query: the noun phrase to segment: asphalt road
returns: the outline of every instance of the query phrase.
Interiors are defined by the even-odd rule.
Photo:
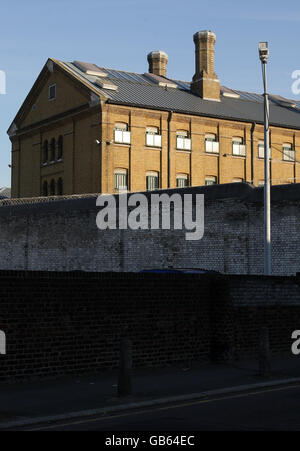
[[[283,431],[300,431],[300,385],[294,385],[267,389],[223,396],[195,401],[184,402],[174,405],[162,406],[150,409],[146,409],[117,414],[113,416],[86,418],[79,419],[48,425],[26,428],[27,430],[54,431],[233,431]]]

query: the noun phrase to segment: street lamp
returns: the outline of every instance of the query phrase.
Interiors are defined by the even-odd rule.
[[[264,197],[264,275],[271,275],[271,207],[270,184],[270,143],[269,120],[269,98],[267,90],[267,72],[266,68],[269,55],[268,42],[259,42],[259,55],[262,65],[264,92],[264,146],[265,150],[264,155],[264,170],[265,174]]]
[[[266,68],[269,55],[268,42],[259,42],[259,55],[262,65],[264,92],[264,163],[265,180],[264,191],[264,275],[271,276],[271,209],[270,186],[270,168],[269,164],[270,158],[270,145],[269,122],[269,99],[267,89],[267,74]],[[271,372],[270,350],[269,331],[267,323],[266,310],[265,305],[263,308],[263,323],[260,331],[259,350],[259,371],[261,376],[269,376]]]

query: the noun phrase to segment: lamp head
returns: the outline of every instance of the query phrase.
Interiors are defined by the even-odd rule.
[[[259,51],[259,56],[262,63],[267,63],[269,55],[268,42],[260,42],[258,47]]]

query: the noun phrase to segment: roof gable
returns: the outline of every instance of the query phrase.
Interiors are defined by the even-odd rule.
[[[100,102],[100,96],[96,89],[83,81],[78,79],[74,74],[64,68],[60,63],[55,60],[49,59],[43,68],[37,79],[22,105],[8,131],[9,136],[13,136],[19,130],[52,117],[81,106],[91,103]],[[56,98],[53,100],[49,100],[49,86],[56,85]]]

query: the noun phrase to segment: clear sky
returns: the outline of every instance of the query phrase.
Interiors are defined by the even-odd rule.
[[[194,54],[193,33],[209,28],[217,34],[216,55],[216,71],[222,83],[229,87],[257,92],[262,92],[261,73],[257,49],[257,42],[268,39],[270,45],[269,84],[270,92],[289,97],[296,97],[291,93],[292,72],[300,69],[299,51],[300,7],[299,0],[272,1],[252,0],[247,2],[230,0],[210,0],[206,2],[198,0],[104,0],[79,1],[75,0],[0,0],[0,70],[5,71],[7,80],[7,94],[0,96],[0,186],[10,186],[10,143],[6,131],[42,68],[48,57],[69,61],[78,60],[94,62],[102,66],[143,73],[148,69],[146,56],[150,51],[160,49],[169,54],[168,76],[190,81],[194,73]]]

